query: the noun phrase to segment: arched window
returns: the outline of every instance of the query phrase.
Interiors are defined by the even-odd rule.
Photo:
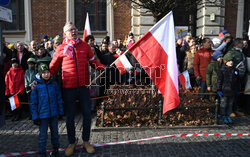
[[[18,31],[22,30],[21,31],[25,30],[24,12],[24,0],[11,0],[8,6],[4,6],[7,8],[12,10],[12,18],[13,22],[12,23],[4,22],[3,25],[3,30],[10,31]]]
[[[106,0],[94,0],[90,1],[82,0],[75,0],[75,24],[77,28],[81,31],[83,31],[85,24],[86,16],[86,14],[88,11],[91,30],[92,31],[106,31]]]

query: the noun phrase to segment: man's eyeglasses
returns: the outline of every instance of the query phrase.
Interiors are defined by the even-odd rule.
[[[70,32],[74,31],[78,31],[78,29],[74,28],[68,30],[65,32],[69,31]]]

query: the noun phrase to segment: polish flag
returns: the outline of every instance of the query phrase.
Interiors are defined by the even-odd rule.
[[[19,107],[20,107],[19,98],[18,100],[18,95],[17,94],[9,98],[10,103],[11,107],[11,109],[12,111]]]
[[[179,79],[183,88],[186,89],[190,89],[191,87],[189,74],[187,70],[185,71],[178,76]]]
[[[133,67],[130,63],[125,54],[121,55],[117,60],[116,58],[115,64],[122,76],[124,74],[133,68]]]
[[[91,33],[89,19],[88,13],[87,12],[86,18],[84,31],[83,36],[83,41],[85,41],[85,38],[89,35],[91,35]]]
[[[155,84],[162,94],[164,98],[163,109],[163,113],[173,109],[179,105],[180,99],[179,101],[178,78],[178,72],[176,56],[174,23],[173,16],[172,10],[171,11],[148,31],[145,35],[130,48],[129,49],[137,60],[145,70]]]

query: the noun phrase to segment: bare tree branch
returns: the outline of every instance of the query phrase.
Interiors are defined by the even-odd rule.
[[[179,6],[185,6],[186,10],[190,12],[192,12],[196,11],[197,4],[198,5],[203,3],[201,2],[204,2],[214,4],[218,3],[219,4],[223,4],[224,0],[183,0],[113,0],[116,1],[122,1],[131,7],[135,9],[139,9],[142,8],[147,9],[152,12],[153,15],[157,22],[159,20],[165,15],[172,10]],[[233,1],[235,0],[230,0]],[[135,5],[132,5],[133,4]]]

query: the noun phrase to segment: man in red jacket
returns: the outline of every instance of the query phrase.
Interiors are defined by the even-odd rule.
[[[213,53],[212,46],[212,42],[210,38],[204,38],[202,41],[202,43],[203,47],[199,50],[197,52],[194,57],[194,62],[193,60],[194,67],[194,71],[195,77],[198,82],[201,82],[200,87],[201,85],[200,92],[201,93],[205,93],[206,91],[206,72],[209,62],[210,64],[211,57]],[[202,95],[200,96],[203,98],[206,96]]]
[[[75,124],[74,120],[76,109],[76,98],[79,98],[80,103],[83,117],[83,130],[82,134],[83,146],[88,153],[94,153],[94,148],[89,144],[91,121],[90,95],[89,90],[85,85],[89,85],[89,71],[88,62],[94,68],[98,70],[102,70],[106,67],[95,60],[93,53],[90,46],[79,38],[78,37],[78,31],[75,26],[71,23],[67,23],[63,29],[65,38],[62,44],[57,47],[56,51],[52,60],[50,64],[50,70],[52,74],[56,74],[57,71],[60,66],[62,67],[62,78],[63,86],[64,100],[66,107],[67,114],[67,118],[66,122],[69,145],[65,152],[65,155],[68,156],[72,155],[76,146],[77,142],[77,138],[75,136]]]

